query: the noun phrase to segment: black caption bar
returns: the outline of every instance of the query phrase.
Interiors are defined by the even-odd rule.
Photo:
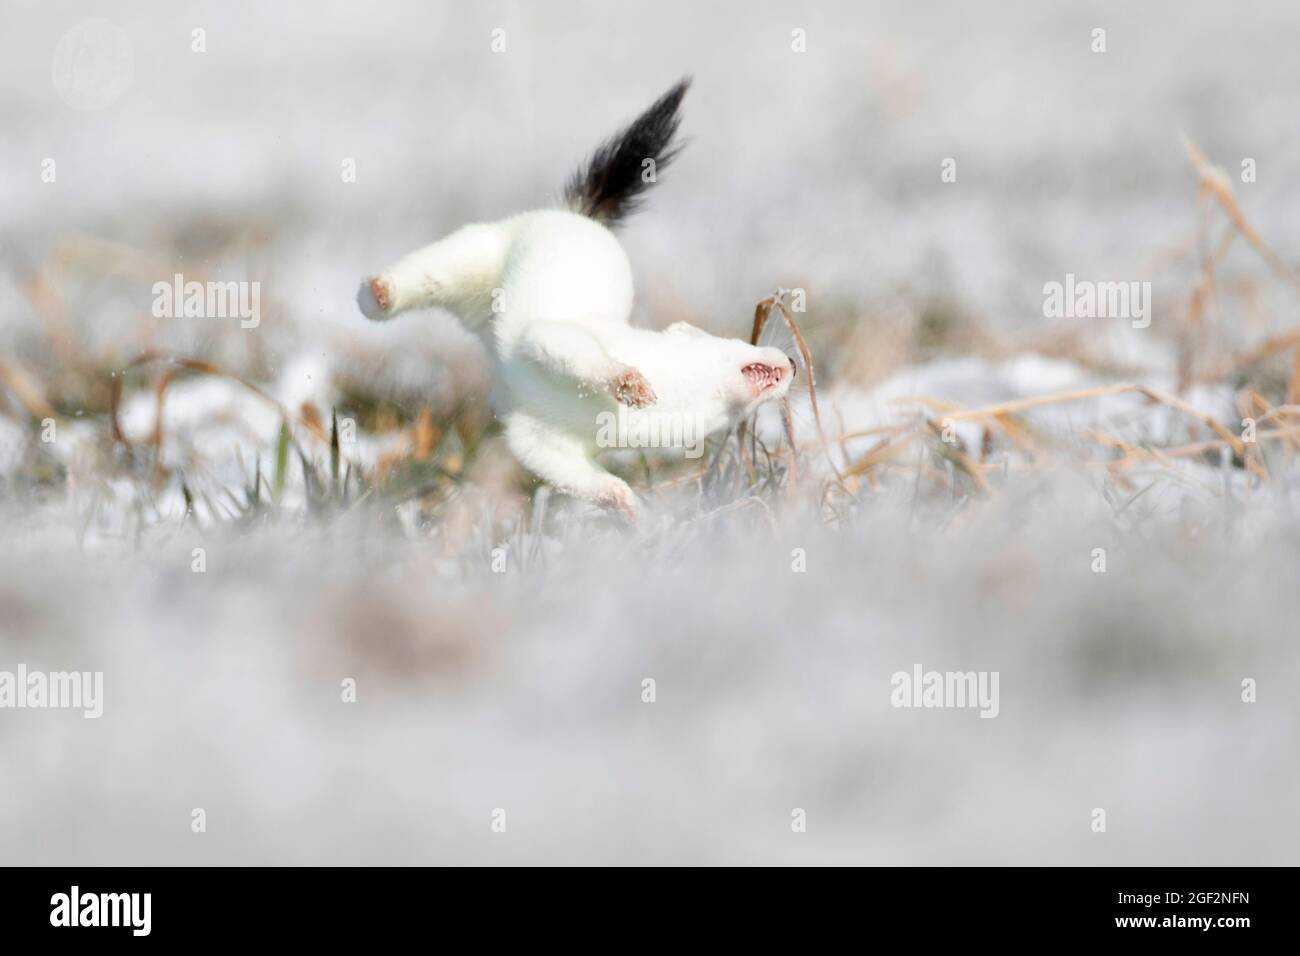
[[[216,942],[287,938],[300,942],[370,942],[439,926],[489,928],[494,937],[505,926],[555,926],[562,920],[616,930],[624,920],[629,934],[656,933],[683,920],[702,919],[727,933],[765,932],[782,923],[818,934],[837,926],[859,936],[873,927],[923,927],[927,943],[945,938],[992,941],[1107,937],[1174,943],[1203,939],[1223,944],[1287,932],[1290,916],[1281,911],[1295,877],[1291,870],[1222,868],[1120,869],[852,869],[759,875],[748,869],[729,872],[723,894],[714,874],[695,885],[691,871],[621,872],[596,878],[578,869],[547,877],[475,870],[453,874],[418,869],[144,868],[45,868],[7,871],[9,888],[0,895],[0,916],[7,941],[50,942],[73,935],[78,943]]]

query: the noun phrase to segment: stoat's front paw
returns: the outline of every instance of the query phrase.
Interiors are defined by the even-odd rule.
[[[375,277],[363,281],[357,295],[357,301],[360,309],[367,318],[377,321],[391,318],[392,298],[392,290],[388,281],[381,277]]]
[[[657,402],[657,397],[644,376],[635,367],[625,366],[610,380],[609,387],[610,392],[617,401],[632,408],[644,408]]]

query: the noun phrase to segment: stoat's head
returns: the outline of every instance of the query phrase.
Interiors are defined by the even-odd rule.
[[[608,339],[611,356],[620,364],[636,370],[645,380],[654,401],[632,408],[620,404],[616,420],[605,408],[597,417],[595,442],[598,447],[684,447],[688,458],[701,454],[705,437],[726,430],[764,403],[786,397],[795,373],[794,361],[777,349],[753,346],[741,340],[717,337],[685,323],[677,323],[662,332],[626,328]],[[615,423],[619,429],[616,435],[610,432]]]
[[[666,329],[663,336],[679,343],[683,364],[688,373],[685,380],[687,392],[698,392],[698,402],[719,402],[727,419],[733,421],[746,416],[763,403],[784,398],[796,373],[795,361],[776,348],[755,346],[741,340],[717,337],[681,321]]]

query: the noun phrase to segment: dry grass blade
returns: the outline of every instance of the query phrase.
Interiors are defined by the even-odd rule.
[[[23,294],[43,321],[46,336],[55,355],[65,366],[74,367],[82,363],[82,352],[79,339],[62,298],[42,273],[29,278],[22,286]]]
[[[1017,421],[1007,413],[993,415],[994,419],[1004,432],[1015,444],[1023,449],[1032,450],[1037,444],[1031,431],[1022,423]]]
[[[1136,390],[1153,401],[1162,403],[1200,421],[1217,434],[1230,446],[1236,455],[1244,457],[1245,451],[1244,445],[1240,438],[1217,421],[1214,417],[1199,411],[1181,399],[1157,391],[1145,386],[1135,386]]]
[[[1260,424],[1278,417],[1279,408],[1274,407],[1266,398],[1254,389],[1246,389],[1239,395],[1239,405],[1244,425],[1247,418],[1254,418],[1254,426],[1257,430]],[[1300,441],[1293,437],[1287,437],[1287,443],[1294,448],[1300,448]],[[1280,406],[1284,409],[1289,406]]]
[[[907,424],[884,425],[848,432],[841,433],[833,436],[830,440],[840,443],[850,440],[887,434],[896,434],[908,430],[911,426]],[[814,443],[809,442],[803,447],[813,447]]]
[[[1292,404],[1300,402],[1300,348],[1297,348],[1296,352],[1289,384],[1286,395],[1286,400],[1288,404]]]
[[[764,298],[756,306],[750,344],[757,345],[761,333],[772,312],[779,310],[799,349],[807,370],[810,403],[818,436],[824,455],[842,490],[848,491],[843,482],[844,477],[832,459],[822,423],[816,392],[815,372],[811,353],[802,332],[783,302],[785,289]],[[798,449],[790,429],[791,447]]]
[[[412,456],[415,460],[422,461],[429,460],[437,448],[441,443],[444,432],[435,423],[432,409],[426,406],[420,409],[415,424],[414,446]]]
[[[1238,455],[1244,455],[1244,447],[1241,439],[1226,428],[1213,417],[1196,409],[1181,399],[1140,384],[1125,383],[1056,393],[1016,400],[969,410],[950,412],[945,416],[953,421],[986,418],[997,419],[1002,416],[1049,405],[1128,393],[1140,394],[1152,401],[1166,405],[1204,424],[1218,435]],[[926,402],[925,398],[910,401]]]
[[[301,405],[299,421],[316,438],[323,443],[328,442],[329,436],[324,427],[323,418],[317,408],[312,403],[304,401]]]
[[[1223,210],[1235,228],[1264,260],[1272,271],[1289,284],[1295,291],[1300,292],[1300,275],[1275,252],[1246,218],[1237,201],[1228,177],[1219,169],[1211,164],[1200,149],[1184,136],[1185,149],[1199,180],[1201,195],[1213,198]],[[1300,346],[1297,346],[1287,392],[1287,402],[1300,401]],[[1209,270],[1207,264],[1203,272]]]
[[[33,418],[38,420],[56,417],[56,412],[45,398],[35,380],[20,367],[11,363],[0,362],[0,385],[9,390]]]
[[[1275,272],[1295,289],[1300,292],[1300,277],[1263,239],[1242,212],[1231,187],[1229,178],[1219,169],[1211,164],[1200,149],[1189,139],[1184,136],[1184,147],[1197,175],[1202,189],[1215,199],[1238,231]]]
[[[1247,351],[1239,353],[1217,368],[1196,377],[1195,381],[1201,383],[1217,382],[1236,374],[1243,372],[1251,367],[1280,353],[1292,350],[1300,345],[1300,328],[1272,336]]]
[[[122,376],[114,375],[110,390],[110,400],[109,415],[111,434],[114,442],[121,444],[129,450],[131,445],[121,427],[120,414],[122,391]]]
[[[943,439],[944,428],[932,419],[926,418],[926,424],[936,441],[940,455],[946,460],[952,462],[955,468],[968,476],[981,494],[989,495],[990,489],[980,467],[959,445]]]
[[[790,473],[790,480],[789,487],[792,494],[796,488],[798,483],[797,458],[797,445],[794,433],[793,422],[788,399],[782,399],[782,421],[787,441],[791,449],[789,469]]]
[[[915,427],[901,434],[891,436],[873,448],[859,460],[844,470],[844,479],[852,478],[867,474],[876,467],[894,460],[906,451],[918,434]]]
[[[237,382],[256,395],[270,403],[286,417],[292,417],[281,403],[260,387],[243,376],[229,371],[210,361],[177,356],[162,352],[150,350],[142,353],[125,365],[125,371],[155,362],[166,362],[193,372],[221,377]]]
[[[161,487],[163,474],[161,450],[163,441],[164,403],[166,390],[175,377],[175,371],[170,369],[160,377],[156,387],[156,417],[152,443],[154,454],[153,482],[155,490]]]
[[[1142,387],[1132,384],[1115,384],[1014,400],[990,406],[947,413],[946,417],[955,421],[984,418],[996,418],[1003,415],[1019,413],[1036,407],[1140,391]],[[928,403],[935,401],[919,398],[899,400]]]

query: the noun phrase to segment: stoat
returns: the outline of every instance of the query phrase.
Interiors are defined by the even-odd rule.
[[[626,254],[611,229],[633,211],[655,177],[644,172],[660,171],[676,157],[681,102],[690,82],[683,79],[625,128],[601,145],[566,185],[563,208],[527,212],[493,223],[471,224],[405,257],[361,285],[357,302],[368,319],[385,320],[407,310],[437,306],[449,310],[471,328],[483,330],[498,367],[507,443],[522,465],[558,490],[617,510],[634,523],[640,506],[630,486],[595,462],[597,451],[633,436],[652,436],[655,447],[686,447],[750,414],[759,404],[785,396],[795,372],[795,362],[778,350],[718,337],[680,321],[660,332],[630,326],[634,284]]]

